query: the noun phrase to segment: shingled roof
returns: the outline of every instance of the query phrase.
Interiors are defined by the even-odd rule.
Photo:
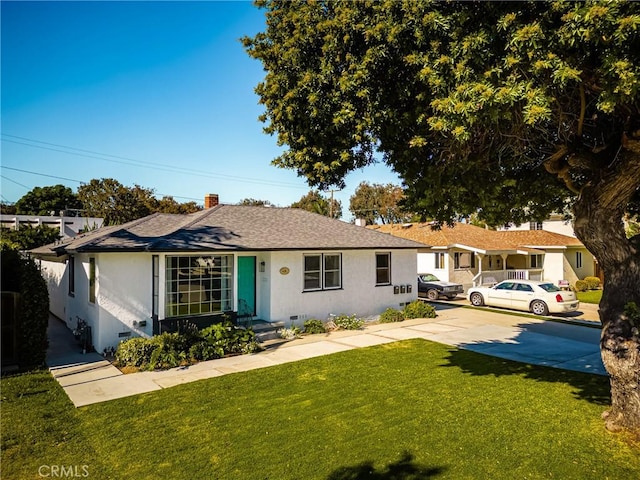
[[[340,249],[409,249],[424,248],[424,244],[370,230],[300,209],[255,206],[220,205],[188,215],[163,214],[157,213],[122,225],[106,227],[81,235],[64,242],[34,250],[33,254],[40,255],[85,252],[185,251],[238,250],[313,250]]]
[[[375,225],[367,228],[430,245],[434,248],[445,248],[458,247],[470,249],[483,253],[491,254],[500,252],[527,253],[543,253],[538,251],[550,248],[581,247],[582,243],[576,238],[552,232],[541,230],[519,231],[494,231],[468,224],[456,223],[453,227],[445,226],[438,230],[434,230],[431,223],[412,223],[408,224]]]

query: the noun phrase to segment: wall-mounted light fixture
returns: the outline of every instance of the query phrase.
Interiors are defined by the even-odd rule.
[[[259,265],[259,271],[261,272],[265,272],[266,263],[265,261],[261,261]]]

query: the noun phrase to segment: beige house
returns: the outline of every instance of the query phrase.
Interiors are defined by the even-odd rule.
[[[411,223],[409,224],[377,225],[367,227],[375,230],[422,243],[432,247],[418,253],[418,273],[432,273],[442,280],[460,283],[467,289],[473,286],[493,284],[508,279],[525,279],[549,281],[555,284],[568,282],[572,286],[576,280],[595,274],[594,258],[579,240],[572,236],[541,230],[518,230],[498,231],[486,229],[467,224],[458,223],[451,227],[444,226],[439,230],[432,230],[432,223]]]

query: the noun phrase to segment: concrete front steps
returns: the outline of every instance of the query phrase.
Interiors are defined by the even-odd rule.
[[[285,322],[282,321],[278,322],[268,322],[261,320],[256,320],[249,322],[243,322],[239,324],[242,326],[250,326],[256,335],[256,338],[264,349],[279,345],[288,341],[280,337],[277,331],[285,327]]]

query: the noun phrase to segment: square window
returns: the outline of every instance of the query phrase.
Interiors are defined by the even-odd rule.
[[[341,254],[314,254],[314,255],[304,255],[304,278],[303,291],[309,291],[341,288]]]

